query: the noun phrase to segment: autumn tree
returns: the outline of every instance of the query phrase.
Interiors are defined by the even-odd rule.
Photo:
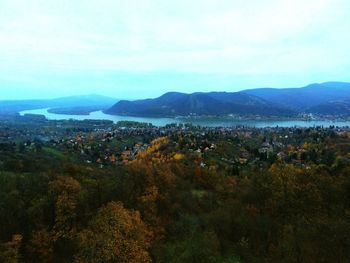
[[[141,263],[152,262],[148,250],[150,247],[150,233],[147,227],[142,220],[139,212],[126,209],[121,202],[111,202],[100,209],[87,228],[79,234],[79,251],[76,256],[75,263],[109,263],[116,262],[121,263],[125,262],[132,263]]]
[[[20,248],[22,241],[23,237],[21,235],[15,234],[17,235],[13,235],[11,241],[1,244],[0,242],[0,262],[12,263],[16,263],[20,262]]]
[[[49,183],[49,195],[53,198],[55,205],[55,223],[53,229],[56,239],[63,238],[72,238],[76,231],[76,212],[77,200],[79,196],[81,189],[80,183],[72,177],[65,177],[61,176],[56,180]]]
[[[80,183],[72,177],[60,176],[48,184],[48,195],[52,203],[53,217],[52,225],[34,232],[32,235],[30,243],[28,246],[28,250],[33,257],[42,262],[52,262],[52,259],[57,258],[70,260],[73,253],[74,244],[77,234],[77,205],[81,188]]]
[[[46,263],[53,262],[54,254],[54,238],[53,234],[45,229],[43,229],[33,233],[31,240],[27,247],[27,250],[34,261],[38,261],[44,263]]]

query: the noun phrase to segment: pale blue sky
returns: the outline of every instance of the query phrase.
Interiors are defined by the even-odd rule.
[[[119,98],[133,98],[154,97],[168,91],[192,92],[197,91],[236,91],[247,88],[264,87],[296,87],[315,82],[334,81],[350,81],[350,0],[201,0],[130,0],[126,1],[112,0],[0,0],[0,99],[45,98],[70,95],[98,93]]]

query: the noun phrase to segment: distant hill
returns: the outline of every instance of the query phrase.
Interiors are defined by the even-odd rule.
[[[315,114],[328,115],[336,115],[340,116],[342,115],[346,116],[350,116],[350,99],[344,99],[346,100],[333,101],[325,103],[312,107],[307,110],[307,112]]]
[[[216,116],[232,114],[249,115],[289,116],[295,114],[295,111],[277,106],[258,97],[252,95],[241,93],[214,92],[206,93],[194,93],[190,94],[171,92],[163,95],[157,98],[153,99],[130,101],[122,100],[109,109],[105,111],[105,113],[115,115],[153,116],[157,116],[161,117],[166,116],[170,117],[175,116],[202,115],[207,115]]]
[[[83,115],[88,114],[92,111],[102,110],[106,113],[113,115],[122,115],[167,117],[197,115],[218,116],[233,114],[245,116],[261,115],[262,116],[275,116],[279,117],[292,116],[302,113],[310,113],[326,115],[335,115],[350,116],[350,83],[340,82],[328,82],[319,84],[313,84],[300,88],[275,89],[271,88],[266,88],[246,90],[239,92],[211,92],[205,93],[199,92],[190,94],[174,92],[167,93],[157,98],[132,101],[122,100],[118,102],[116,99],[98,95],[76,96],[47,100],[34,100],[0,101],[0,114],[13,114],[25,110],[45,108],[50,108],[50,112],[64,114],[76,114]]]
[[[131,101],[120,101],[104,112],[114,115],[155,116],[177,116],[200,115],[210,115],[215,116],[233,114],[246,115],[277,116],[294,116],[299,113],[311,113],[327,115],[350,115],[349,109],[350,93],[350,83],[340,82],[328,82],[319,84],[313,84],[300,88],[277,89],[267,88],[248,90],[233,93],[225,92],[194,93],[190,94],[171,92],[154,99],[150,99]]]
[[[305,87],[299,88],[277,89],[268,88],[256,89],[241,91],[243,93],[256,96],[266,100],[273,103],[281,105],[300,112],[307,111],[319,105],[327,103],[331,101],[339,101],[345,98],[350,98],[350,83],[338,82],[327,82],[320,84],[312,84]]]
[[[59,112],[67,114],[71,114],[71,112],[77,113],[81,112],[85,114],[90,110],[103,110],[108,108],[112,106],[117,100],[113,98],[97,95],[86,95],[84,96],[73,96],[54,99],[40,100],[6,100],[0,101],[0,113],[16,113],[24,110],[28,110],[44,108],[52,108],[52,112]]]

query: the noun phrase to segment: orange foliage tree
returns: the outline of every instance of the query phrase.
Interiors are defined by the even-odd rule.
[[[116,262],[141,263],[152,262],[148,250],[151,245],[151,236],[149,230],[142,220],[139,212],[126,209],[121,202],[111,202],[99,210],[95,218],[90,223],[87,229],[83,231],[79,234],[79,251],[75,258],[75,263],[81,263]]]

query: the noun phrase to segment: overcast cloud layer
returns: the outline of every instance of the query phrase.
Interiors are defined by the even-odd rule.
[[[226,0],[178,0],[174,1],[154,0],[91,0],[87,1],[73,0],[0,0],[0,99],[57,97],[67,95],[97,93],[122,98],[154,97],[168,91],[181,91],[185,92],[219,90],[233,91],[249,88],[270,86],[275,87],[290,87],[331,80],[350,81],[350,0],[252,0],[248,1]]]

